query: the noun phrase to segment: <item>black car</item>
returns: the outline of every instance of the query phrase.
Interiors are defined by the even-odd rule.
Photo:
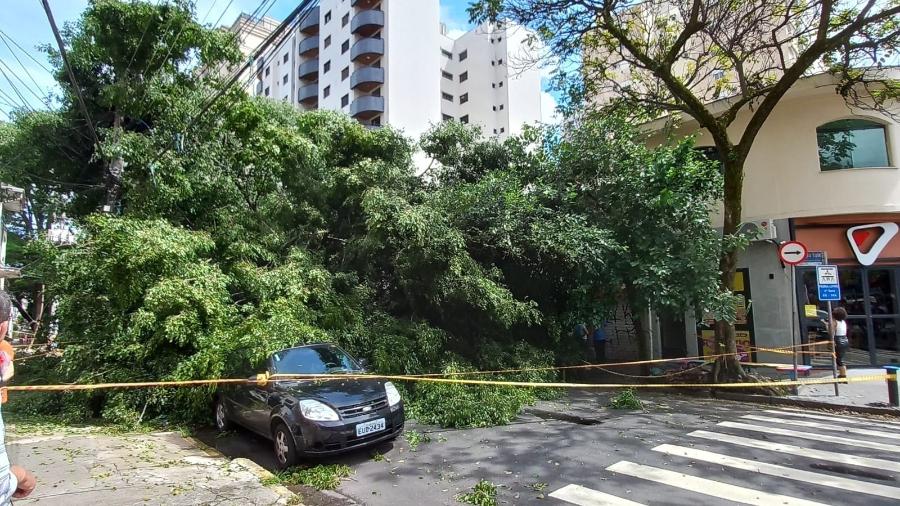
[[[372,379],[269,381],[264,387],[254,384],[224,387],[217,393],[214,411],[217,428],[223,431],[229,429],[232,423],[237,423],[273,441],[277,465],[282,469],[296,464],[301,455],[326,455],[353,450],[396,438],[402,433],[404,425],[404,409],[400,395],[393,383]],[[267,360],[266,369],[269,374],[358,374],[364,372],[364,368],[341,348],[328,344],[317,344],[286,349],[275,353]]]

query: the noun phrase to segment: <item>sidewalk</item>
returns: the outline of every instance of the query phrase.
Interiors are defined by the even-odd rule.
[[[19,433],[10,424],[7,435],[7,449],[11,462],[31,470],[38,479],[37,489],[29,498],[16,501],[16,505],[81,505],[88,504],[121,505],[143,504],[152,505],[265,505],[288,504],[290,498],[274,488],[263,486],[254,470],[257,465],[238,459],[230,461],[217,454],[211,454],[193,441],[173,432],[142,434],[117,434],[89,431],[34,435]]]
[[[838,385],[839,396],[835,396],[833,384],[800,386],[797,396],[789,396],[786,398],[802,401],[809,401],[825,403],[843,407],[868,407],[889,408],[886,380],[842,384]],[[885,369],[851,369],[847,372],[849,377],[869,376],[886,376]],[[832,378],[832,373],[816,371],[811,377]]]

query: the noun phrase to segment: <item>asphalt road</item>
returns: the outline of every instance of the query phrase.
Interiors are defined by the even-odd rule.
[[[306,504],[351,504],[388,505],[459,504],[455,498],[482,478],[498,485],[498,504],[633,504],[695,505],[700,504],[846,504],[875,505],[900,504],[900,422],[811,411],[800,412],[688,397],[650,397],[645,411],[627,412],[603,409],[605,401],[592,399],[591,394],[576,394],[571,405],[556,403],[540,406],[543,418],[525,413],[515,424],[493,428],[450,431],[412,425],[408,428],[426,432],[431,440],[412,452],[406,440],[320,462],[348,464],[354,471],[353,477],[343,483],[338,492],[345,497],[306,495]],[[242,431],[213,441],[218,449],[228,455],[251,458],[266,467],[271,467],[270,443]],[[566,421],[548,418],[547,412],[562,412]],[[384,456],[384,460],[371,458],[375,452]]]

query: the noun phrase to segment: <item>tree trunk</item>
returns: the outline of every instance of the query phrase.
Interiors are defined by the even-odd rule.
[[[109,161],[105,178],[106,195],[103,208],[103,212],[117,214],[121,195],[124,172],[124,161],[121,156],[117,156]],[[113,128],[116,135],[121,135],[121,128],[122,118],[116,111],[114,114]]]
[[[650,338],[649,331],[649,322],[645,322],[643,316],[648,311],[637,300],[634,289],[630,284],[626,284],[625,291],[631,313],[632,325],[636,336],[639,360],[650,360],[649,347],[649,342]],[[647,364],[643,364],[640,368],[642,376],[649,373],[649,368]]]
[[[743,167],[746,154],[738,154],[735,149],[723,149],[719,148],[724,168],[723,227],[723,237],[733,236],[738,230],[741,223],[742,207]],[[742,368],[737,352],[735,330],[733,322],[721,320],[716,323],[716,355],[730,354],[717,358],[712,377],[712,382],[735,382],[748,380],[749,376]],[[733,245],[724,246],[720,258],[720,285],[723,290],[732,291],[739,252],[739,248]]]
[[[40,326],[43,319],[45,303],[44,301],[45,291],[45,285],[42,283],[38,284],[33,293],[33,309],[32,313],[34,319],[32,323],[32,329],[33,335],[36,339],[40,330]]]

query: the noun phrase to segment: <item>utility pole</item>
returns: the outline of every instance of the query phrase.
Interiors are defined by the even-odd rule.
[[[70,64],[64,42],[56,24],[48,0],[42,0],[42,4],[58,46],[62,61],[65,68],[81,111],[87,122],[96,149],[100,151],[100,142],[79,85]],[[119,156],[108,163],[105,177],[106,197],[102,210],[109,213],[116,211],[120,197],[122,180],[124,173],[124,160]],[[121,121],[117,113],[113,128],[120,128]]]

